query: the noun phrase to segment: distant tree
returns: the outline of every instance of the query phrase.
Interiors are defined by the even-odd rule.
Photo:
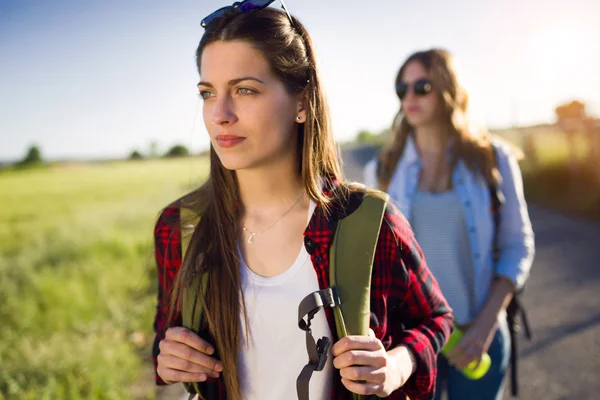
[[[150,158],[154,158],[158,157],[158,144],[156,141],[152,141],[150,144],[149,155]]]
[[[555,113],[557,118],[557,122],[562,131],[568,134],[572,134],[577,131],[581,130],[583,121],[586,117],[586,107],[585,103],[575,100],[568,103],[562,104],[555,108]]]
[[[580,167],[576,149],[576,134],[583,131],[586,118],[586,105],[582,102],[575,100],[568,103],[562,104],[555,108],[555,112],[559,129],[565,134],[569,156],[569,165],[571,186],[570,190],[573,192],[578,184],[577,180],[580,175]]]
[[[387,130],[382,131],[377,133],[366,130],[362,130],[358,132],[355,141],[360,144],[382,144],[384,141],[386,136]]]
[[[172,147],[171,147],[165,155],[165,157],[169,158],[178,157],[184,157],[189,155],[189,151],[186,146],[180,145],[176,145]]]
[[[132,160],[139,160],[143,159],[143,157],[139,151],[135,150],[130,154],[129,159]]]
[[[39,147],[34,145],[29,148],[25,156],[22,160],[17,163],[18,166],[29,166],[39,164],[41,164],[43,160],[42,159],[41,152],[39,148]]]
[[[357,141],[360,143],[367,143],[372,141],[377,135],[369,131],[365,130],[361,130],[357,135]]]
[[[588,144],[587,161],[588,165],[592,166],[592,171],[595,171],[595,178],[598,186],[600,189],[600,121],[592,117],[586,117],[584,120],[584,127],[586,138]]]

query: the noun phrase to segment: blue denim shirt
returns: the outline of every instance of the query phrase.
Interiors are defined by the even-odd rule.
[[[475,309],[471,318],[475,317],[486,302],[494,276],[502,276],[508,278],[519,289],[527,279],[534,256],[534,236],[523,192],[522,176],[516,157],[512,154],[510,146],[501,140],[494,140],[493,144],[495,148],[498,167],[502,180],[499,188],[505,197],[505,202],[501,208],[498,242],[500,254],[497,263],[493,262],[493,245],[494,225],[491,209],[491,200],[488,186],[483,178],[471,172],[462,161],[458,162],[452,174],[452,180],[464,207],[466,222],[468,229],[471,255],[475,274],[474,279]],[[408,218],[411,214],[412,200],[418,185],[419,174],[422,164],[413,138],[409,136],[402,157],[399,161],[388,188],[388,192],[394,203]],[[376,173],[377,160],[372,160],[364,167],[364,182],[367,186],[378,188]]]

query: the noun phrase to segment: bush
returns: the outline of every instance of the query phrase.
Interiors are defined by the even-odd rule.
[[[143,159],[143,157],[139,151],[135,150],[130,154],[129,159],[132,160],[139,160]]]
[[[359,144],[379,145],[383,145],[388,133],[387,129],[380,132],[373,132],[366,130],[362,130],[358,132],[356,137],[355,142]]]
[[[42,159],[41,152],[39,148],[39,147],[34,145],[29,148],[25,156],[22,160],[17,163],[17,166],[31,166],[41,164],[43,160]]]
[[[165,157],[169,158],[180,157],[185,157],[189,155],[189,151],[186,146],[180,145],[176,145],[172,147],[171,147],[165,155]]]
[[[592,166],[583,164],[579,165],[576,171],[572,171],[566,162],[555,162],[535,169],[524,169],[523,174],[525,194],[528,200],[572,214],[591,219],[600,220],[600,184],[597,177],[597,172]]]
[[[378,135],[374,133],[364,130],[363,130],[358,133],[357,138],[357,142],[360,143],[370,143],[377,139]]]

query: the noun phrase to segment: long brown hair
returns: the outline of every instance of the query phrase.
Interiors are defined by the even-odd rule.
[[[456,71],[452,55],[448,51],[441,49],[431,49],[412,54],[404,63],[397,74],[396,85],[401,81],[407,65],[413,62],[418,62],[428,71],[435,93],[439,96],[441,109],[438,111],[453,146],[450,164],[453,169],[458,159],[463,160],[470,170],[481,175],[488,184],[497,184],[500,178],[494,157],[494,153],[487,130],[480,127],[476,129],[469,119],[468,111],[469,99],[465,88],[460,84]],[[400,109],[393,121],[391,129],[392,140],[383,150],[380,155],[378,171],[379,187],[386,191],[397,164],[401,157],[405,147],[407,139],[414,129],[407,120]]]
[[[246,318],[243,302],[238,257],[236,251],[241,203],[240,195],[235,171],[226,170],[212,147],[210,153],[210,176],[205,184],[179,201],[179,205],[193,210],[203,215],[195,229],[174,286],[171,307],[171,316],[181,303],[181,287],[189,283],[195,274],[209,273],[208,285],[205,295],[200,297],[205,316],[204,325],[213,339],[223,365],[223,376],[229,399],[241,400],[241,392],[237,372],[237,358],[241,343],[240,313]],[[245,41],[262,53],[269,63],[273,71],[283,83],[290,94],[305,92],[307,107],[306,123],[298,124],[298,173],[309,196],[317,203],[326,208],[331,201],[323,192],[324,183],[343,180],[330,125],[329,112],[322,87],[311,40],[303,25],[295,18],[290,21],[286,14],[273,8],[266,8],[259,11],[226,15],[212,22],[207,28],[196,51],[196,58],[198,70],[201,76],[201,57],[206,46],[217,41]]]

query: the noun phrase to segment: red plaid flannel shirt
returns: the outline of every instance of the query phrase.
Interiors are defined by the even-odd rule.
[[[391,394],[388,398],[393,400],[404,399],[407,395],[412,400],[433,399],[435,387],[437,354],[449,336],[453,321],[450,308],[442,294],[436,281],[427,267],[421,250],[408,223],[394,205],[388,205],[377,244],[372,276],[371,295],[372,328],[387,350],[405,344],[415,355],[417,362],[416,371],[402,388]],[[155,252],[158,269],[159,290],[157,311],[154,326],[156,334],[153,351],[155,370],[159,351],[158,344],[165,336],[172,284],[181,264],[181,248],[179,226],[179,207],[171,206],[163,210],[155,227]],[[327,213],[318,205],[304,234],[305,247],[310,254],[321,290],[328,287],[329,265],[329,250],[338,220],[355,210],[362,200],[362,194],[355,193],[345,200],[342,206],[334,204]],[[213,395],[211,399],[226,399],[225,386],[221,378],[206,382],[206,390]],[[352,399],[350,392],[345,389],[336,369],[332,399],[341,400]],[[331,330],[335,334],[334,318],[330,308],[325,308],[326,314]],[[181,325],[181,316],[176,314],[173,325]],[[157,385],[165,384],[156,374]]]

